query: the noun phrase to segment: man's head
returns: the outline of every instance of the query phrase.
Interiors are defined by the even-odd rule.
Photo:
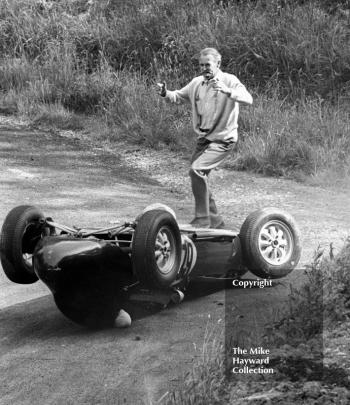
[[[219,69],[221,64],[221,56],[219,52],[214,48],[205,48],[200,52],[199,61],[200,68],[201,70],[201,74],[206,78],[204,79],[209,80],[213,78]]]

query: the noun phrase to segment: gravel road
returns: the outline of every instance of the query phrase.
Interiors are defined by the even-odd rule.
[[[200,354],[194,349],[202,346],[206,327],[218,328],[218,321],[225,316],[225,293],[229,295],[239,311],[248,318],[260,307],[271,308],[287,296],[289,283],[298,283],[302,270],[295,270],[291,275],[270,289],[232,289],[224,291],[220,282],[201,282],[194,285],[183,304],[162,310],[154,305],[144,306],[131,303],[129,309],[134,321],[130,329],[122,330],[114,329],[98,331],[87,330],[65,319],[56,308],[47,288],[41,282],[28,286],[16,285],[8,281],[1,271],[0,280],[0,404],[152,404],[177,385],[181,375],[191,369],[195,357]],[[117,219],[133,219],[146,205],[156,201],[167,204],[175,209],[181,222],[189,221],[192,213],[192,203],[187,180],[187,162],[168,152],[163,152],[160,165],[159,152],[141,150],[120,145],[116,147],[94,146],[83,137],[49,131],[31,129],[12,120],[1,118],[0,123],[0,181],[1,187],[0,226],[9,209],[21,204],[33,204],[41,208],[45,214],[60,222],[73,225],[106,225]],[[212,174],[213,189],[229,228],[237,229],[249,212],[264,206],[276,206],[287,210],[294,215],[301,229],[303,249],[301,265],[310,261],[314,250],[320,244],[326,247],[331,241],[339,248],[344,238],[350,233],[350,190],[334,190],[311,187],[286,180],[269,178],[243,173],[220,170]]]

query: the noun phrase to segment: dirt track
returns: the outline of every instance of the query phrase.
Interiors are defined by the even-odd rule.
[[[1,389],[0,404],[77,404],[154,403],[164,394],[176,385],[180,375],[190,369],[195,355],[194,345],[201,347],[209,315],[211,328],[224,316],[224,292],[219,284],[195,284],[188,299],[179,306],[160,311],[155,307],[130,306],[134,322],[130,329],[120,330],[89,331],[66,320],[57,310],[47,289],[39,282],[31,286],[13,285],[0,274],[0,385]],[[99,148],[94,148],[78,139],[47,132],[35,131],[2,123],[0,127],[0,180],[1,184],[0,225],[9,210],[19,204],[35,204],[59,222],[82,225],[103,225],[117,219],[134,218],[144,206],[157,200],[175,208],[181,222],[189,221],[192,211],[192,203],[187,186],[182,184],[187,172],[186,162],[169,157],[167,164],[160,167],[154,164],[156,153],[137,151],[128,154],[126,160],[116,153]],[[215,195],[230,228],[238,229],[247,214],[258,207],[277,206],[286,209],[294,215],[302,231],[303,251],[302,263],[308,262],[319,243],[326,246],[330,241],[341,247],[341,239],[350,233],[350,191],[312,188],[286,180],[279,180],[222,170],[212,175]],[[296,282],[301,273],[296,270],[283,283],[268,290],[226,290],[241,312],[247,317],[259,306],[276,306],[276,299],[286,297],[289,282]]]

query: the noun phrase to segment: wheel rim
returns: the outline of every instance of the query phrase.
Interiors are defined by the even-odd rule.
[[[175,238],[171,230],[168,227],[164,226],[160,228],[160,229],[156,237],[155,246],[155,257],[156,261],[159,271],[163,274],[167,274],[171,272],[176,260]]]
[[[265,261],[272,265],[278,266],[288,262],[291,256],[294,246],[292,234],[288,226],[281,222],[276,220],[273,220],[266,223],[262,228],[259,234],[259,251]]]

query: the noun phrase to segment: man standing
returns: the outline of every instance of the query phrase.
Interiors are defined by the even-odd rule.
[[[221,164],[226,157],[230,154],[237,140],[237,125],[239,110],[239,103],[252,105],[252,97],[241,82],[233,75],[220,71],[221,55],[215,48],[205,48],[200,52],[199,63],[201,74],[180,90],[171,91],[166,89],[166,83],[157,83],[159,94],[171,102],[178,104],[188,100],[191,104],[192,112],[193,128],[198,137],[195,151],[192,156],[189,174],[191,179],[192,189],[195,201],[195,216],[191,223],[194,227],[215,228],[224,228],[223,218],[219,214],[208,183],[208,176],[211,170]]]

